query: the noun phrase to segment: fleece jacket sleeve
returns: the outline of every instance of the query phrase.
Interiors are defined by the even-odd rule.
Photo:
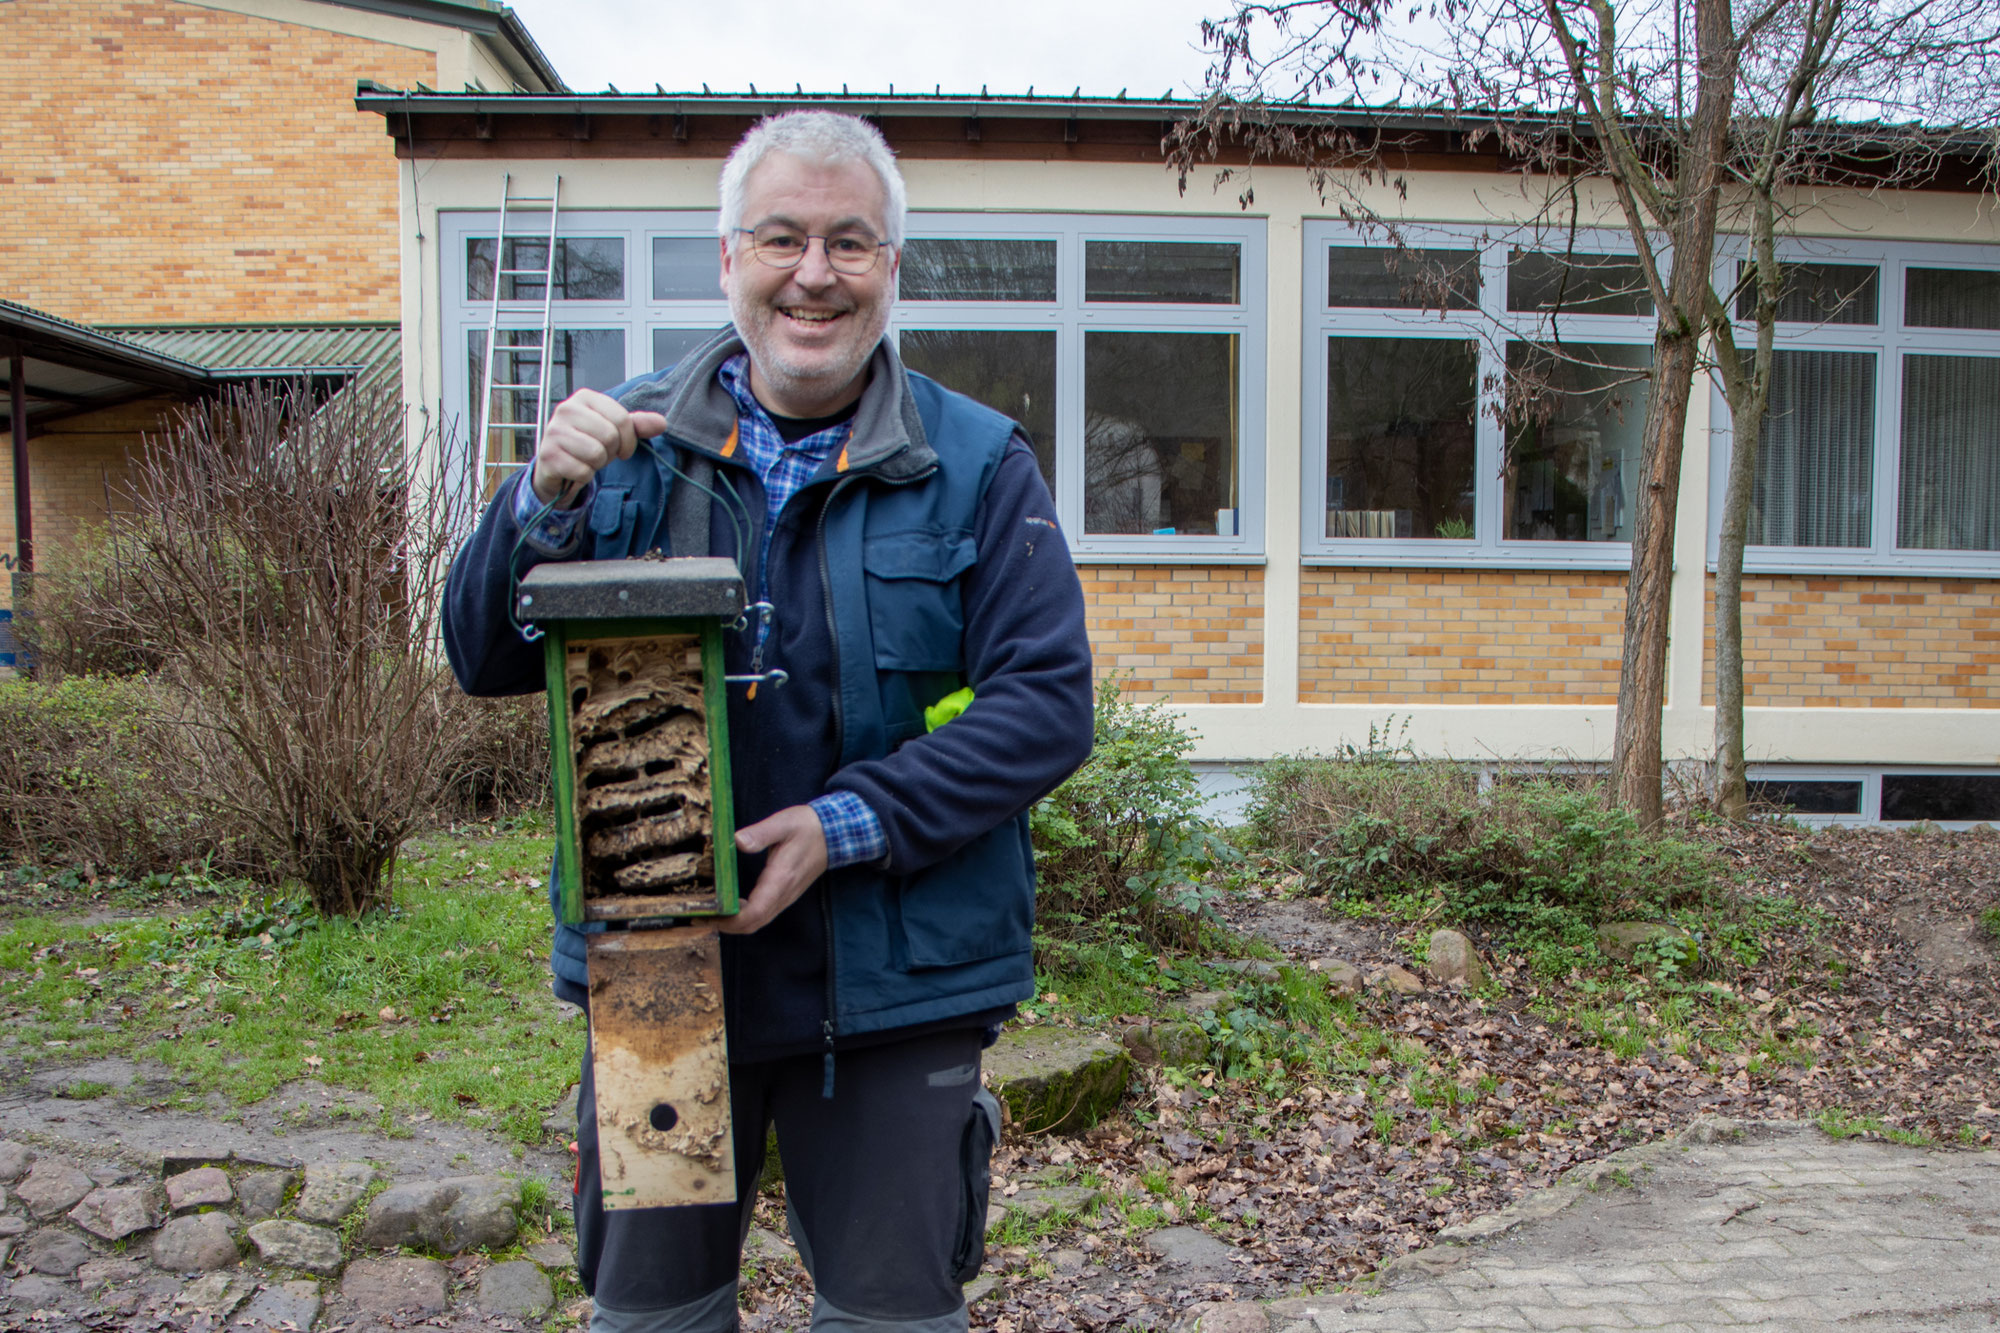
[[[1028,443],[1017,435],[997,468],[976,523],[977,562],[961,577],[966,673],[976,698],[963,714],[933,732],[910,740],[885,757],[850,764],[833,774],[828,789],[853,791],[877,814],[887,840],[889,871],[906,874],[923,869],[1025,810],[1075,770],[1090,753],[1093,725],[1091,662],[1080,583],[1050,497]]]
[[[488,505],[474,531],[453,561],[444,596],[443,625],[446,654],[459,684],[468,694],[489,696],[531,693],[545,688],[543,656],[540,646],[524,641],[508,616],[515,575],[549,559],[573,558],[581,553],[584,537],[582,524],[574,525],[564,546],[552,547],[532,539],[523,544],[514,488],[525,485],[526,468],[507,481]]]

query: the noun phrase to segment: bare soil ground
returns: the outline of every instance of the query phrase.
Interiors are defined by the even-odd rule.
[[[1169,1326],[1182,1308],[1203,1301],[1277,1296],[1359,1280],[1398,1255],[1429,1245],[1439,1230],[1500,1208],[1578,1165],[1682,1129],[1704,1113],[1752,1119],[1806,1119],[1831,1111],[1860,1133],[1987,1148],[2000,1124],[2000,954],[1978,926],[1978,913],[2000,905],[2000,836],[1988,831],[1809,830],[1762,825],[1706,831],[1749,894],[1784,895],[1813,910],[1810,921],[1767,938],[1762,961],[1713,977],[1740,996],[1744,1049],[1715,1062],[1652,1046],[1622,1058],[1562,1018],[1575,996],[1498,957],[1499,1000],[1442,988],[1401,996],[1371,987],[1359,999],[1359,1019],[1426,1048],[1429,1072],[1469,1087],[1485,1076],[1492,1091],[1445,1111],[1416,1105],[1389,1062],[1279,1098],[1175,1085],[1155,1072],[1129,1111],[1077,1138],[1039,1138],[1006,1144],[994,1162],[999,1183],[1087,1172],[1109,1192],[1146,1199],[1142,1177],[1174,1183],[1157,1201],[1167,1226],[1206,1213],[1202,1227],[1232,1248],[1199,1261],[1160,1254],[1145,1233],[1100,1214],[1033,1243],[988,1255],[998,1286],[974,1307],[974,1327],[1003,1333]],[[1270,940],[1295,961],[1341,956],[1365,973],[1413,961],[1395,930],[1336,917],[1323,902],[1249,891],[1225,909],[1235,928]],[[780,1266],[747,1291],[747,1329],[802,1326],[804,1277]],[[1388,1090],[1386,1136],[1382,1100],[1360,1086],[1371,1075]]]

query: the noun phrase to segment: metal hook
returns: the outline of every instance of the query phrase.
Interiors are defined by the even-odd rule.
[[[747,605],[744,611],[728,628],[733,632],[741,632],[748,628],[750,612],[756,612],[761,623],[768,625],[773,620],[775,613],[775,606],[766,600]]]
[[[767,684],[774,688],[779,688],[788,682],[789,677],[786,671],[774,668],[762,673],[738,675],[725,675],[724,679],[726,683],[741,683],[754,685]]]

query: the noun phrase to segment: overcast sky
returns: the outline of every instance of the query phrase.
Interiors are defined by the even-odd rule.
[[[1200,49],[1200,21],[1228,11],[1227,0],[848,0],[746,0],[694,3],[689,0],[508,0],[567,83],[579,91],[602,91],[609,83],[624,92],[698,90],[705,81],[714,91],[818,91],[915,92],[976,93],[983,84],[994,94],[1067,95],[1080,85],[1084,95],[1189,96],[1199,92],[1208,60]]]

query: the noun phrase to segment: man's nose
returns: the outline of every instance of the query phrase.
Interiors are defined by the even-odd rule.
[[[802,286],[809,288],[823,288],[832,284],[837,276],[829,261],[825,237],[808,237],[805,251],[794,271],[796,281]]]

